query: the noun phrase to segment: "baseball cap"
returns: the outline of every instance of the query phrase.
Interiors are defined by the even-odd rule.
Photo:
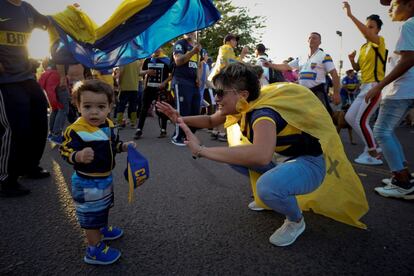
[[[201,48],[200,54],[203,58],[205,55],[209,55],[208,54],[207,50],[203,48],[202,50]]]
[[[256,50],[260,52],[264,53],[267,49],[264,44],[260,43],[256,45]]]
[[[390,5],[391,1],[392,0],[380,0],[380,2],[381,4],[386,6]]]
[[[224,38],[224,43],[225,43],[234,39],[237,41],[239,41],[239,36],[232,34],[227,34]]]
[[[131,145],[128,145],[127,167],[124,172],[125,179],[129,182],[129,188],[128,199],[131,203],[133,196],[133,190],[137,188],[138,186],[142,185],[144,181],[148,179],[150,174],[149,171],[149,163],[147,159]]]

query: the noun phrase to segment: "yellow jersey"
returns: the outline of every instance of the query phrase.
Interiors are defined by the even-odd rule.
[[[361,74],[361,79],[363,84],[366,83],[379,82],[384,78],[385,72],[386,62],[388,51],[386,48],[385,42],[383,37],[379,36],[379,45],[372,42],[367,42],[361,46],[358,60],[358,64],[360,68]]]

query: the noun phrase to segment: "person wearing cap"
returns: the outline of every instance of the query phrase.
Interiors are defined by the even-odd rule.
[[[260,42],[257,46],[256,44],[255,54],[257,61],[256,60],[256,65],[258,65],[262,67],[263,69],[263,73],[261,79],[260,77],[261,86],[268,85],[269,83],[269,68],[264,66],[263,65],[264,62],[271,62],[271,61],[266,53],[265,54],[266,49],[265,45],[261,43]]]
[[[234,50],[238,45],[239,37],[233,34],[227,34],[224,38],[222,47],[220,46],[217,58],[215,65],[210,74],[208,78],[212,82],[213,77],[219,73],[221,69],[222,69],[229,64],[239,61],[243,61],[244,57],[248,54],[248,47],[244,46],[239,57],[236,56]]]
[[[173,46],[173,57],[175,65],[173,72],[172,84],[176,106],[182,116],[198,115],[200,111],[200,96],[198,88],[198,54],[202,49],[201,45],[196,42],[196,32],[192,32],[184,35],[184,38],[177,41]],[[184,141],[184,132],[176,125],[174,133],[170,141],[175,145],[180,146],[185,146]]]
[[[333,103],[337,105],[340,104],[340,83],[338,74],[336,70],[331,56],[320,49],[321,39],[321,35],[316,32],[311,32],[308,39],[309,47],[309,52],[307,56],[297,58],[287,64],[274,64],[265,62],[263,66],[268,66],[280,71],[293,70],[299,70],[299,84],[309,88],[319,99],[331,114],[332,111],[329,102],[326,90],[326,76],[327,74],[331,75],[334,90],[333,95]]]
[[[354,129],[365,145],[364,151],[354,161],[357,163],[365,165],[380,165],[384,163],[379,159],[380,155],[379,150],[370,125],[369,126],[370,119],[376,112],[379,106],[380,100],[379,96],[368,103],[364,101],[367,92],[380,81],[384,78],[386,62],[388,51],[386,47],[384,38],[379,35],[383,23],[379,16],[375,14],[368,16],[365,24],[358,20],[352,13],[350,4],[345,1],[343,7],[347,15],[366,39],[366,43],[361,46],[359,53],[359,58],[355,62],[356,51],[354,51],[348,56],[354,70],[361,72],[361,87],[360,92],[355,100],[350,107],[346,114],[345,119],[352,128]]]
[[[360,85],[360,82],[358,78],[353,69],[350,69],[346,71],[346,76],[342,79],[341,83],[342,85],[340,93],[341,97],[342,105],[350,104],[354,101],[355,95],[355,94],[358,90]]]
[[[394,130],[405,116],[409,109],[414,106],[414,0],[395,0],[391,1],[381,0],[382,5],[390,5],[389,12],[392,21],[403,22],[400,31],[400,35],[394,51],[391,55],[388,64],[391,71],[375,86],[370,89],[367,93],[365,99],[367,103],[373,101],[381,95],[382,99],[380,105],[379,114],[373,130],[376,139],[383,152],[383,155],[393,175],[391,179],[384,179],[383,182],[387,186],[374,188],[376,192],[385,197],[389,197],[402,198],[408,200],[414,199],[414,179],[410,173],[408,166],[402,147],[395,134]]]

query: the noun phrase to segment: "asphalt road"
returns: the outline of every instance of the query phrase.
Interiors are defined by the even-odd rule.
[[[51,149],[48,143],[41,164],[52,173],[52,177],[38,181],[23,179],[22,183],[33,191],[28,197],[9,199],[0,198],[0,275],[171,275],[358,275],[413,275],[414,253],[414,206],[412,202],[384,198],[374,193],[373,188],[379,185],[382,178],[390,176],[386,166],[371,167],[354,165],[363,183],[370,206],[370,210],[362,221],[368,225],[368,230],[357,229],[310,212],[305,212],[306,231],[291,247],[279,248],[269,244],[268,237],[283,223],[284,217],[271,211],[257,213],[248,209],[247,204],[252,200],[248,180],[225,165],[202,159],[193,161],[188,149],[171,145],[168,138],[157,139],[158,129],[155,118],[148,118],[143,137],[138,142],[138,148],[150,161],[151,178],[141,187],[136,190],[134,203],[129,204],[127,200],[127,183],[122,176],[126,161],[126,154],[117,155],[117,166],[114,171],[115,181],[115,205],[110,214],[110,223],[123,228],[126,234],[119,240],[111,242],[111,246],[121,249],[123,255],[118,263],[105,267],[97,267],[83,263],[85,244],[83,232],[78,225],[69,191],[72,168],[62,160],[56,149]],[[398,132],[410,163],[414,164],[414,128],[400,127]],[[362,143],[352,147],[344,130],[342,135],[348,156],[352,161],[362,149]],[[199,135],[206,145],[226,145],[221,142],[211,141],[206,131],[199,131]],[[121,138],[125,141],[132,139],[134,130],[126,129],[121,131]],[[169,133],[173,132],[170,124]]]

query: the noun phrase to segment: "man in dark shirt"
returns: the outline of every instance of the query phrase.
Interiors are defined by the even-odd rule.
[[[199,115],[200,111],[200,95],[198,91],[197,80],[197,73],[198,69],[197,56],[201,49],[201,45],[196,43],[196,32],[185,34],[184,38],[176,42],[173,47],[173,54],[175,65],[172,82],[176,106],[181,116]],[[184,142],[185,134],[176,124],[175,132],[171,140],[172,143],[178,146],[185,146]]]
[[[42,90],[35,79],[28,56],[27,44],[31,31],[36,27],[46,29],[49,24],[48,18],[40,14],[28,3],[18,0],[0,0],[0,123],[0,195],[5,197],[27,195],[30,191],[19,184],[17,180],[19,176],[24,175],[33,178],[42,178],[51,175],[39,166],[39,162],[42,156],[45,145],[47,133],[47,100]]]
[[[149,109],[153,101],[157,99],[160,94],[160,92],[165,90],[168,85],[168,81],[170,80],[170,59],[163,53],[162,49],[157,49],[153,54],[151,58],[147,58],[144,62],[142,68],[141,74],[144,73],[145,75],[145,87],[143,93],[142,107],[139,115],[139,119],[137,128],[134,139],[138,139],[142,136],[142,132]],[[166,130],[167,122],[168,118],[163,114],[159,112],[160,130],[160,134],[159,138],[164,138],[166,135]]]

